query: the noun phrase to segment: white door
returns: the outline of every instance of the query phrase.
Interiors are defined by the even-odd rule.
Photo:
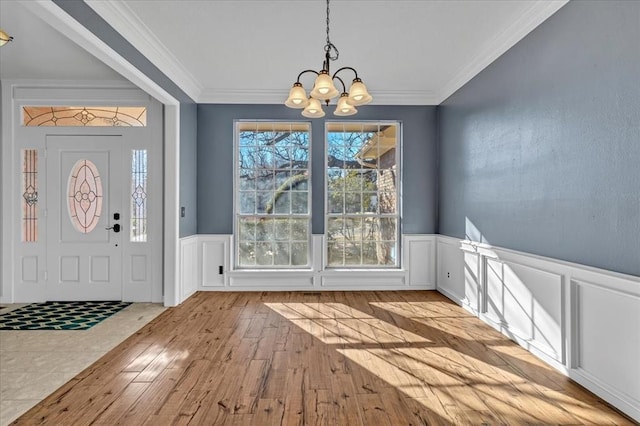
[[[130,174],[124,171],[123,140],[122,136],[76,136],[48,135],[46,139],[47,201],[46,215],[47,231],[47,270],[46,299],[58,301],[71,300],[123,300],[123,236],[128,236],[126,207],[124,195],[130,185]]]

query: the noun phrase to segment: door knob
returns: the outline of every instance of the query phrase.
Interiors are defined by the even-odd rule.
[[[104,228],[107,230],[112,230],[116,233],[119,233],[121,228],[120,224],[115,224],[111,227]]]

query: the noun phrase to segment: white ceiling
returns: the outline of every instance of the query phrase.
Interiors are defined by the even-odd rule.
[[[325,36],[325,2],[321,0],[85,0],[88,4],[198,103],[282,103],[298,73],[309,68],[319,70],[322,65]],[[374,104],[430,105],[440,103],[565,4],[567,0],[422,0],[334,0],[331,4],[331,40],[340,51],[340,59],[330,65],[334,71],[344,65],[355,67],[374,97]],[[2,28],[13,33],[17,40],[8,48],[17,50],[21,37],[32,50],[32,44],[44,44],[50,57],[63,36],[52,37],[48,28],[46,38],[31,29],[20,35],[21,24],[11,29],[4,12],[26,14],[11,2],[1,1]],[[64,61],[56,61],[56,70],[66,63],[86,67],[93,73],[110,79],[108,69],[97,70],[95,62],[87,59],[86,53],[80,51],[77,61],[66,56]],[[10,57],[2,47],[2,78],[12,77],[20,69],[20,58]],[[302,82],[307,87],[313,84],[312,76],[304,76]],[[48,57],[37,62],[48,64],[54,59]],[[5,58],[17,61],[12,65],[5,65]],[[342,76],[349,81],[353,76],[347,72]],[[35,63],[26,61],[31,73]]]

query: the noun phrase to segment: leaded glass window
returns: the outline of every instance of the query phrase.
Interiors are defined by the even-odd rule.
[[[236,250],[236,266],[243,268],[275,268],[308,267],[310,263],[310,137],[310,125],[305,123],[261,122],[237,122],[236,127],[236,159],[235,170],[236,222],[235,226]]]
[[[361,123],[339,123],[333,122],[326,125],[326,210],[327,262],[329,267],[399,267],[399,184],[400,169],[399,154],[399,122]]]
[[[100,175],[97,168],[94,163],[86,159],[80,159],[74,166],[70,175],[68,186],[68,207],[70,219],[76,230],[81,233],[89,233],[96,227],[102,212],[103,190]]]
[[[35,149],[24,149],[22,152],[22,210],[23,217],[22,230],[22,242],[36,242],[38,238],[38,216],[37,212],[38,192],[38,151]]]
[[[130,241],[135,242],[147,242],[147,180],[148,176],[147,165],[147,149],[141,150],[132,150],[131,175],[131,214]]]
[[[112,127],[116,126],[145,127],[147,112],[146,107],[126,107],[98,106],[94,107],[86,106],[82,107],[72,106],[23,106],[23,126],[31,127],[36,126],[97,127]]]

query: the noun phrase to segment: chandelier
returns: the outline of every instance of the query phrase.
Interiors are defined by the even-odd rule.
[[[339,69],[331,76],[330,71],[330,61],[338,60],[339,52],[335,45],[330,40],[330,11],[329,0],[327,0],[326,15],[326,43],[324,47],[325,57],[322,68],[319,72],[314,70],[303,70],[298,76],[285,103],[288,108],[303,109],[302,115],[311,118],[319,118],[325,115],[321,104],[321,100],[328,106],[331,99],[339,96],[334,116],[349,116],[357,113],[356,106],[364,105],[371,102],[372,98],[363,82],[358,76],[357,71],[351,67],[343,67]],[[299,79],[306,73],[314,73],[317,77],[308,97]],[[352,71],[355,75],[348,92],[344,82],[338,74],[347,70]],[[338,90],[334,84],[335,79],[341,84],[342,92]]]

